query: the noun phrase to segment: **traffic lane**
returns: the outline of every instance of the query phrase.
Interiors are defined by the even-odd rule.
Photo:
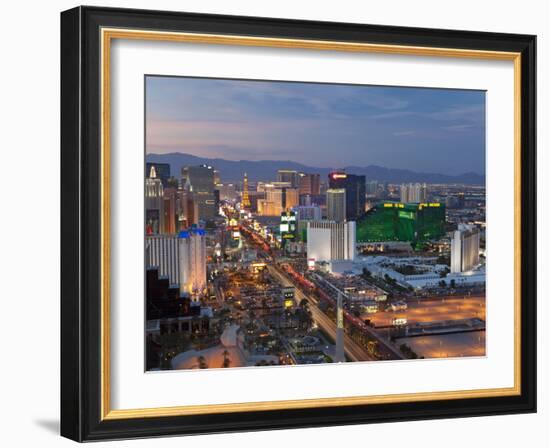
[[[336,339],[336,324],[325,314],[319,309],[312,298],[305,294],[302,290],[295,288],[297,303],[304,298],[308,301],[313,319],[335,342]],[[346,334],[344,336],[344,347],[346,354],[354,361],[373,361],[377,359],[373,357],[360,347]],[[284,277],[277,269],[272,266],[268,266],[270,273],[279,279],[279,280],[283,286],[294,286],[291,281]]]

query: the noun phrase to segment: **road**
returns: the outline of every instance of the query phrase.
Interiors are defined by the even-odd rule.
[[[349,323],[364,332],[372,339],[378,342],[380,350],[384,350],[385,353],[393,359],[404,359],[403,354],[387,340],[367,325],[365,323],[362,319],[355,316],[345,309],[344,313],[345,321]],[[316,277],[318,281],[321,280],[323,284],[327,285],[338,293],[342,293],[338,289],[318,275]],[[316,286],[320,287],[319,282]]]
[[[324,313],[318,307],[316,298],[308,294],[306,294],[293,283],[276,265],[268,263],[267,268],[270,273],[284,286],[291,286],[295,287],[295,300],[297,304],[304,298],[308,301],[310,310],[314,320],[321,329],[331,338],[336,342],[336,324]],[[363,347],[358,344],[344,332],[344,349],[347,357],[353,361],[376,361],[377,358],[369,354]],[[255,233],[250,229],[247,229],[250,235],[244,235],[253,240],[252,244],[256,246],[260,256],[269,256],[260,245],[258,241],[254,240],[251,236]],[[379,339],[379,335],[374,335],[375,339]],[[399,360],[401,358],[400,354],[396,352]],[[362,323],[364,329],[364,324]]]
[[[304,298],[308,301],[310,310],[312,314],[313,319],[322,330],[331,338],[336,341],[336,324],[325,314],[319,309],[314,298],[306,294],[289,280],[285,274],[281,273],[277,267],[273,265],[268,265],[268,269],[271,275],[279,281],[284,286],[295,286],[295,300],[297,304]],[[346,334],[344,336],[344,349],[347,357],[353,361],[375,361],[376,359]]]

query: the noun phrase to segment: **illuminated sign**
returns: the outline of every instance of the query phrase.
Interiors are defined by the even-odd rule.
[[[284,306],[285,308],[289,308],[293,306],[294,305],[294,301],[290,299],[289,300],[285,300],[284,302]]]
[[[285,298],[294,298],[294,290],[295,290],[293,286],[289,286],[291,287],[287,287],[283,288],[283,294]]]
[[[252,263],[251,266],[255,272],[258,272],[264,270],[266,267],[267,266],[265,262],[254,262],[256,263]]]
[[[367,313],[372,314],[377,312],[378,310],[378,305],[376,304],[372,305],[363,306],[363,308]]]
[[[281,215],[281,222],[295,222],[296,220],[296,216],[295,212],[289,211],[287,212],[283,212]]]
[[[347,174],[341,173],[334,173],[333,175],[332,173],[332,178],[335,179],[345,179],[347,178]]]
[[[439,203],[422,203],[419,205],[419,209],[421,209],[425,207],[434,207],[436,208],[441,206],[441,204]]]
[[[414,219],[414,214],[413,212],[403,211],[399,211],[399,218],[410,219],[410,220]]]
[[[308,258],[307,263],[308,269],[310,270],[314,270],[315,268],[315,258]]]
[[[288,211],[281,214],[281,222],[279,226],[279,229],[281,237],[278,241],[285,240],[295,240],[296,220],[296,216],[294,212]]]
[[[264,262],[255,262],[251,264],[253,265],[251,266],[256,267],[265,267],[267,264]]]
[[[405,318],[394,318],[392,323],[393,323],[394,326],[402,326],[407,324],[407,319]]]

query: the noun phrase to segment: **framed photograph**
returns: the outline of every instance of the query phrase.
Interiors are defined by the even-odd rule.
[[[536,412],[536,325],[535,36],[88,7],[80,7],[61,13],[62,329],[61,434],[78,441]]]

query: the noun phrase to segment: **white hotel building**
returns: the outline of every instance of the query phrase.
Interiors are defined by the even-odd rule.
[[[451,244],[451,273],[458,273],[470,271],[479,264],[480,234],[479,229],[473,225],[459,224],[458,229],[454,232]]]
[[[176,235],[154,235],[146,237],[146,267],[158,267],[160,276],[167,276],[171,285],[179,283],[180,293],[191,293],[201,291],[206,287],[207,270],[206,265],[206,242],[204,229],[192,229],[187,231],[183,231]]]
[[[307,225],[307,257],[314,262],[327,262],[332,263],[336,261],[353,261],[355,258],[356,234],[355,221],[339,222],[324,220],[322,221],[310,221]]]
[[[400,187],[400,198],[402,203],[419,203],[427,201],[427,187],[426,183],[422,184],[418,183],[410,183],[408,184],[402,184]]]
[[[146,267],[157,267],[159,271],[159,277],[168,277],[170,285],[175,285],[179,284],[179,256],[178,239],[177,235],[147,235],[145,251],[146,257]]]
[[[193,293],[200,292],[206,288],[206,280],[207,276],[206,265],[206,246],[205,231],[202,229],[192,229],[192,230],[180,232],[178,236],[179,242],[179,265],[180,271],[179,280],[181,293]]]

